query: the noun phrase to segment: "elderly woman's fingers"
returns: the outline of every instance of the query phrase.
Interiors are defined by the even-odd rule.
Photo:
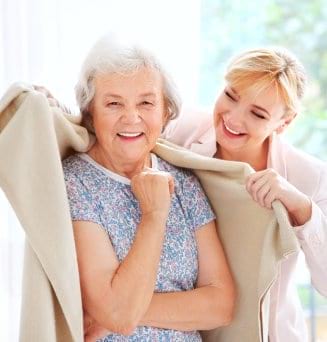
[[[131,180],[131,184],[132,190],[135,196],[139,202],[142,214],[146,214],[161,213],[163,218],[167,216],[170,208],[171,194],[173,190],[173,179],[169,173],[156,170],[146,170],[134,176]]]
[[[88,334],[88,331],[92,325],[94,321],[92,317],[86,312],[84,312],[83,319],[83,327],[85,335],[87,332]]]
[[[166,174],[166,175],[168,179],[169,190],[170,194],[173,194],[174,192],[174,178],[167,172],[161,171],[153,168],[147,167],[146,168],[145,166],[144,171],[147,171],[153,173]]]
[[[88,333],[84,335],[84,341],[87,342],[93,342],[105,337],[111,332],[108,330],[99,326],[94,326]]]
[[[84,336],[84,341],[87,342],[92,342],[104,337],[109,334],[109,333],[108,329],[102,327],[86,312],[84,312],[83,322]]]

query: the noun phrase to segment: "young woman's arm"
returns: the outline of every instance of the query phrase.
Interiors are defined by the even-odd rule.
[[[272,202],[276,199],[280,200],[288,211],[294,227],[294,231],[299,241],[306,258],[307,263],[311,274],[312,284],[322,295],[327,296],[327,229],[327,167],[321,169],[319,177],[319,182],[316,186],[313,197],[310,198],[278,174],[275,170],[269,169],[255,173],[248,178],[247,189],[254,199],[264,207],[271,208]]]

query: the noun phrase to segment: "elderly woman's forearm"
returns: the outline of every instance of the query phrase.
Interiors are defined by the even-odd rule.
[[[206,286],[189,291],[166,293],[155,293],[151,301],[149,308],[143,317],[139,325],[153,326],[160,328],[173,329],[186,331],[197,330],[209,330],[221,326],[228,325],[231,321],[233,316],[235,297],[234,288],[232,287],[223,289],[215,286]]]
[[[165,222],[160,222],[156,219],[147,217],[146,219],[142,219],[137,231],[134,242],[127,256],[117,269],[110,281],[107,277],[102,279],[103,285],[100,291],[91,295],[84,293],[83,304],[92,317],[101,325],[107,328],[111,331],[123,334],[128,334],[132,332],[147,309],[152,297],[155,285],[158,266],[160,258],[164,236],[165,226]]]

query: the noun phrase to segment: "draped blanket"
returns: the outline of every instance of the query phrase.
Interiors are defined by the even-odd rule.
[[[0,102],[0,185],[12,206],[26,234],[23,282],[23,294],[21,314],[20,342],[83,342],[83,324],[81,296],[75,247],[67,197],[62,169],[61,160],[75,151],[86,152],[95,139],[79,124],[81,117],[64,114],[59,108],[50,107],[45,97],[26,84],[14,84],[4,95]],[[175,165],[193,169],[199,178],[217,216],[218,229],[237,287],[237,303],[235,316],[232,325],[203,333],[203,341],[246,342],[267,341],[269,289],[277,274],[279,262],[299,248],[284,208],[278,201],[274,202],[272,211],[262,208],[251,199],[244,187],[245,177],[253,170],[245,163],[224,161],[201,156],[160,139],[154,150],[157,155]]]

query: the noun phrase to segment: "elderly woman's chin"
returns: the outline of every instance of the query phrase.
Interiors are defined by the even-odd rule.
[[[116,136],[116,141],[117,143],[116,148],[120,148],[123,152],[125,157],[132,156],[132,157],[141,154],[148,153],[152,150],[156,143],[156,142],[160,135],[160,131],[154,128],[151,132],[147,133],[142,132],[137,135],[132,137],[123,135],[119,132]],[[163,125],[158,126],[161,128]]]
[[[107,133],[105,129],[100,129],[100,131],[96,132],[97,139],[94,145],[88,153],[94,160],[106,168],[112,171],[128,178],[132,178],[136,174],[142,171],[146,167],[152,167],[150,153],[154,146],[159,135],[156,130],[152,131],[148,134],[143,132],[143,133],[133,137],[115,133]]]
[[[116,154],[116,158],[119,159],[123,163],[134,163],[132,162],[139,163],[146,163],[149,156],[149,154],[155,145],[157,139],[155,139],[149,144],[146,139],[144,135],[134,140],[130,140],[120,139],[121,141],[120,146],[115,149],[116,153],[113,154],[113,158]]]

